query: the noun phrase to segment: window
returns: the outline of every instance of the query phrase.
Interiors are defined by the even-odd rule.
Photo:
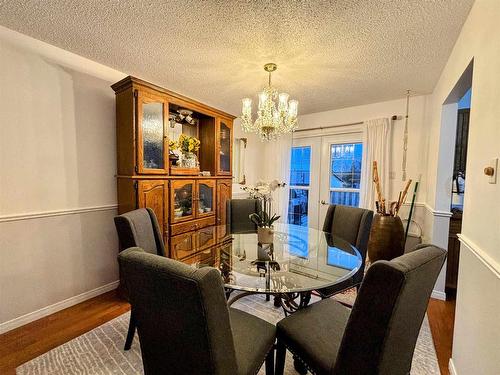
[[[344,143],[340,144],[334,144],[330,145],[330,165],[329,176],[330,182],[329,186],[330,192],[330,203],[351,206],[359,206],[362,157],[363,148],[362,143]]]
[[[308,225],[308,205],[311,168],[311,146],[304,146],[302,147],[292,147],[291,158],[290,187],[288,217],[288,223],[297,225],[306,226]]]

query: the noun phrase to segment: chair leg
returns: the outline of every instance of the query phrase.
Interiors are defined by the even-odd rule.
[[[274,361],[275,349],[273,348],[267,355],[265,362],[266,370],[266,375],[274,375],[275,372],[274,367]]]
[[[284,370],[286,355],[286,348],[282,341],[278,340],[276,346],[276,366],[275,375],[282,375],[284,374]]]
[[[124,348],[125,351],[128,351],[131,347],[135,333],[136,326],[135,321],[132,314],[131,313],[129,324],[128,331]]]

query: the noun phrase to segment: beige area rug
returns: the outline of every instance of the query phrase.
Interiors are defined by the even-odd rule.
[[[68,342],[22,365],[15,370],[18,375],[37,374],[86,374],[90,375],[125,374],[143,374],[143,368],[138,338],[136,334],[131,350],[124,352],[123,347],[128,327],[129,314],[127,313],[116,318],[91,331]],[[425,317],[414,354],[411,375],[418,375],[439,374],[439,368],[427,317]],[[272,300],[266,303],[264,295],[253,295],[239,300],[232,306],[258,316],[274,324],[284,317],[282,309],[274,307]],[[288,352],[286,363],[285,374],[297,374],[293,368],[293,360]],[[355,297],[355,293],[350,292],[339,296],[338,298],[350,302]],[[265,370],[261,369],[258,375],[265,375]]]

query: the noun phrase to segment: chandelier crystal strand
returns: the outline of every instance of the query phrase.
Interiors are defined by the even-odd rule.
[[[257,117],[254,123],[252,116],[252,100],[249,98],[242,99],[242,112],[241,117],[242,129],[246,132],[254,132],[260,135],[262,141],[268,141],[276,140],[283,134],[292,132],[298,128],[298,100],[289,100],[289,95],[286,93],[280,93],[271,85],[271,73],[277,69],[276,64],[270,63],[263,67],[269,74],[268,86],[261,91],[258,96]]]

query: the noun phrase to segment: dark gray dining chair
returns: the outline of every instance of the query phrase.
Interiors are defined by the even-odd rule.
[[[417,339],[433,287],[446,257],[446,250],[433,246],[427,246],[389,261],[377,261],[369,267],[352,310],[330,298],[311,305],[280,321],[277,326],[277,338],[276,375],[283,374],[285,355],[287,348],[298,357],[313,374],[327,374],[331,375],[350,374],[377,375],[389,374],[394,375],[406,375],[410,373],[412,359]]]
[[[257,231],[257,227],[249,218],[249,214],[261,212],[261,205],[260,200],[249,198],[247,199],[231,199],[226,202],[226,224],[230,229],[231,233],[249,233]]]
[[[322,298],[326,298],[350,288],[356,287],[358,289],[363,279],[367,250],[367,246],[371,228],[373,216],[373,211],[355,207],[339,205],[329,205],[323,226],[323,231],[335,236],[339,237],[347,241],[357,248],[361,255],[362,259],[362,263],[360,268],[353,276],[334,286],[322,289],[316,291]]]
[[[165,256],[166,254],[161,232],[155,215],[152,209],[148,208],[143,208],[131,211],[115,217],[114,221],[119,240],[120,251],[124,250],[131,247],[139,247],[150,253]],[[124,350],[130,350],[135,332],[135,328],[134,317],[131,315],[128,332],[124,348]]]
[[[118,234],[120,250],[124,250],[130,247],[141,247],[147,252],[154,254],[165,256],[166,254],[163,238],[156,216],[151,208],[141,208],[116,216],[114,219],[116,229]]]
[[[226,375],[255,375],[265,361],[267,375],[274,374],[274,360],[275,326],[250,314],[227,306],[221,275],[216,269],[209,267],[197,269],[175,260],[147,253],[139,248],[129,248],[118,255],[119,266],[129,292],[132,311],[136,320],[145,374],[196,375],[215,374]]]

